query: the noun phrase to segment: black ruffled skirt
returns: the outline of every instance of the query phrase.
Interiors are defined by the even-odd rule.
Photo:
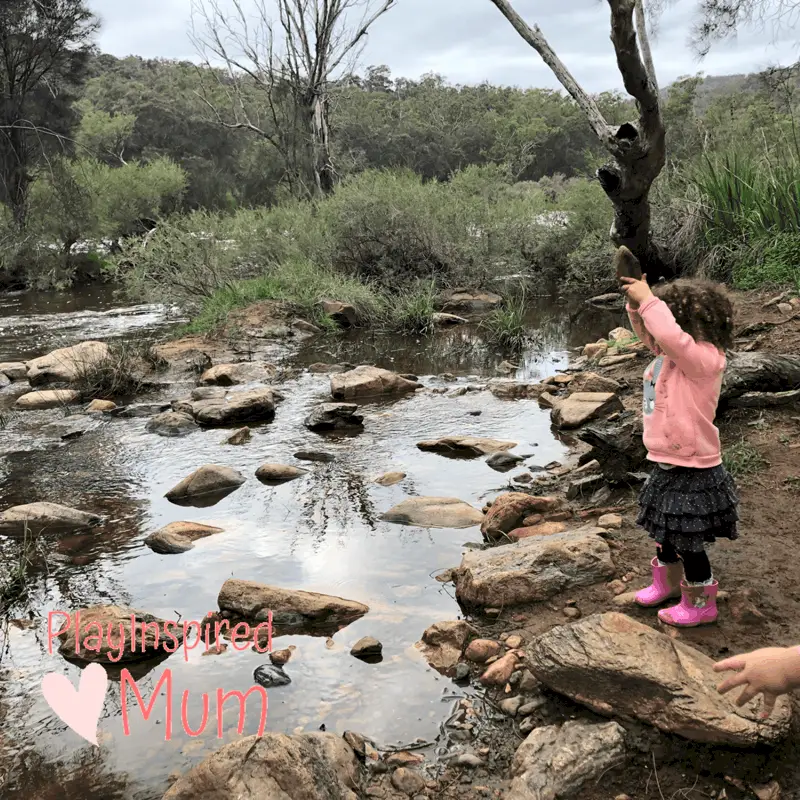
[[[639,495],[639,511],[637,522],[659,544],[670,543],[677,552],[701,552],[718,538],[738,539],[738,498],[735,482],[723,465],[708,469],[698,469],[679,467],[664,469],[657,464]]]

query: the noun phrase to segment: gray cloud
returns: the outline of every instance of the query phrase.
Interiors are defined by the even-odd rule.
[[[558,87],[554,77],[536,54],[520,38],[489,0],[399,0],[398,5],[374,26],[361,60],[362,64],[387,64],[395,76],[416,78],[427,72],[436,72],[457,83],[477,83],[483,81],[521,86]],[[796,38],[792,30],[777,38],[771,29],[747,29],[736,40],[716,46],[703,62],[699,62],[689,47],[688,40],[696,0],[678,0],[664,13],[654,44],[654,57],[662,86],[687,73],[725,74],[751,72],[776,63],[790,63],[797,59]],[[582,85],[590,92],[622,88],[609,37],[608,6],[600,0],[516,0],[515,7],[531,23],[538,23],[554,49]],[[133,54],[151,58],[161,57],[194,60],[198,57],[188,37],[192,0],[140,0],[136,4],[112,0],[88,0],[104,23],[98,42],[102,50],[118,56]]]

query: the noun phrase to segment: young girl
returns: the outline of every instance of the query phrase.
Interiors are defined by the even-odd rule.
[[[733,345],[732,304],[721,288],[706,282],[681,280],[659,285],[652,291],[644,279],[622,278],[628,313],[635,332],[657,356],[644,372],[644,442],[649,457],[656,465],[639,498],[640,510],[637,521],[657,543],[657,554],[652,563],[652,584],[637,594],[636,603],[643,607],[656,607],[669,598],[682,598],[676,606],[659,611],[659,620],[672,626],[693,627],[714,622],[717,618],[716,597],[718,588],[704,547],[719,538],[737,539],[737,488],[722,464],[718,429],[714,423],[726,361],[725,351]]]

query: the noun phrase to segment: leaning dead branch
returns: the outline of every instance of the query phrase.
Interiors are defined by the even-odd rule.
[[[639,115],[637,120],[618,126],[610,126],[591,97],[577,82],[552,49],[537,26],[531,27],[521,18],[508,0],[491,0],[519,34],[542,58],[565,89],[573,98],[586,116],[593,130],[611,157],[610,162],[598,170],[597,176],[614,209],[614,220],[611,232],[612,241],[616,246],[625,245],[636,255],[651,281],[671,273],[661,250],[652,239],[649,195],[652,184],[663,168],[666,158],[664,125],[662,120],[655,71],[646,32],[644,0],[608,0],[611,13],[611,39],[615,49],[618,67],[626,90],[635,100]],[[639,46],[639,37],[642,41],[642,52]],[[637,26],[641,34],[637,39]]]

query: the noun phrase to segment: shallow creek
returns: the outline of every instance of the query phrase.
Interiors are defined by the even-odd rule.
[[[503,402],[485,391],[453,396],[424,392],[390,403],[364,405],[365,429],[359,436],[324,438],[305,429],[301,421],[315,404],[329,399],[329,377],[306,372],[280,385],[285,398],[273,423],[256,428],[251,442],[241,447],[226,446],[224,429],[203,430],[177,440],[146,433],[146,419],[113,419],[69,442],[44,435],[41,427],[64,416],[63,410],[4,415],[0,439],[0,506],[44,500],[107,515],[110,521],[97,532],[48,540],[46,563],[29,574],[27,599],[13,610],[18,622],[0,632],[0,768],[8,771],[2,797],[160,799],[171,773],[184,771],[220,745],[237,737],[235,709],[226,713],[223,740],[216,738],[216,689],[247,691],[266,655],[230,648],[220,656],[177,652],[137,681],[146,700],[167,667],[172,673],[172,737],[165,742],[165,697],[160,698],[147,722],[133,703],[129,736],[123,733],[119,684],[111,682],[100,723],[99,750],[69,731],[42,700],[41,676],[52,669],[76,683],[80,670],[47,649],[47,612],[110,603],[129,606],[168,619],[199,620],[217,607],[217,592],[229,576],[336,595],[366,603],[370,612],[332,637],[288,636],[275,639],[275,648],[298,647],[286,669],[292,684],[269,690],[268,731],[358,730],[383,745],[435,740],[454,694],[468,693],[430,668],[414,646],[430,623],[460,616],[450,586],[434,579],[439,571],[459,564],[465,543],[481,541],[479,530],[424,530],[382,523],[379,515],[409,495],[454,496],[479,507],[509,480],[479,460],[454,460],[417,450],[417,441],[456,433],[518,441],[517,453],[531,455],[528,465],[563,459],[567,449],[551,432],[548,414],[531,401]],[[82,340],[164,335],[175,320],[159,306],[124,307],[107,289],[78,295],[25,295],[0,299],[0,360],[23,360]],[[476,329],[463,328],[422,340],[364,333],[283,345],[276,357],[299,367],[318,361],[368,363],[417,375],[427,388],[477,385],[495,377],[504,355],[485,345]],[[595,310],[570,327],[567,308],[551,305],[532,312],[533,344],[519,361],[518,380],[539,380],[568,365],[568,349],[605,333],[620,320]],[[183,508],[164,500],[164,493],[191,472],[206,463],[233,466],[249,480],[239,489],[211,508]],[[225,529],[182,555],[157,555],[142,543],[147,534],[176,520],[202,521]],[[335,455],[333,463],[305,464],[310,474],[275,489],[260,484],[253,475],[264,461],[295,464],[294,452],[319,448]],[[383,661],[369,665],[350,656],[350,645],[366,634],[383,642]],[[209,724],[197,738],[186,735],[181,724],[181,695],[187,690],[190,723],[200,726],[203,691],[211,697]],[[393,469],[408,473],[404,482],[386,489],[372,482],[375,476]],[[188,394],[188,382],[140,399],[169,400]],[[0,405],[7,410],[23,389],[17,383],[0,393]],[[10,563],[16,544],[0,537],[0,557]],[[258,730],[257,713],[247,717],[245,735]]]

